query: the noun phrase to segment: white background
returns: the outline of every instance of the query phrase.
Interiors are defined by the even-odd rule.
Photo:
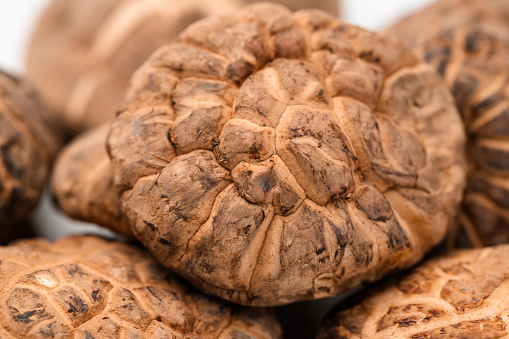
[[[0,68],[15,73],[22,73],[23,71],[25,49],[38,16],[50,0],[0,0]],[[432,0],[342,0],[342,18],[347,21],[372,30],[380,30],[386,27],[399,18],[427,4]],[[311,302],[303,302],[283,307],[278,309],[278,314],[283,324],[287,337],[298,338],[304,338],[313,337],[324,315],[341,297],[331,299]],[[56,210],[52,203],[49,192],[46,195],[33,217],[39,235],[50,239],[54,239],[65,234],[76,233],[108,233],[98,227],[71,221]]]

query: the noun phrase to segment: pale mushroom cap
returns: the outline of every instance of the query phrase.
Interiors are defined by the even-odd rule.
[[[11,227],[12,223],[17,224],[21,220],[27,217],[29,212],[34,208],[39,199],[48,176],[52,158],[58,148],[59,142],[51,117],[38,101],[30,85],[24,79],[17,79],[0,71],[0,223],[1,227]]]
[[[390,338],[412,339],[427,338],[507,338],[509,334],[509,301],[507,297],[509,292],[509,245],[502,245],[491,248],[459,251],[424,263],[407,276],[381,291],[367,292],[370,296],[352,307],[331,313],[318,336],[319,339]]]
[[[118,242],[109,242],[96,237],[78,236],[61,239],[53,244],[43,240],[23,240],[7,247],[0,247],[0,338],[40,338],[44,337],[63,338],[179,338],[183,339],[214,338],[256,338],[265,339],[282,338],[281,329],[272,313],[264,309],[249,309],[228,305],[198,292],[162,267],[144,251],[138,248]]]
[[[249,6],[234,16],[213,17],[197,22],[184,31],[175,42],[159,49],[133,76],[122,107],[112,126],[108,142],[115,184],[122,194],[121,202],[135,235],[160,262],[184,276],[204,291],[242,304],[271,305],[335,295],[364,281],[377,279],[387,272],[414,264],[429,249],[443,238],[449,225],[455,218],[464,183],[465,169],[463,150],[465,140],[462,125],[451,96],[432,68],[418,61],[401,42],[348,25],[321,11],[313,10],[292,13],[282,6],[266,3]]]
[[[407,37],[419,55],[437,69],[454,95],[457,107],[462,116],[467,134],[467,153],[469,164],[468,185],[463,204],[463,210],[460,220],[462,228],[458,238],[458,246],[472,246],[494,245],[509,242],[509,69],[509,1],[494,0],[483,3],[465,1],[459,12],[454,12],[458,21],[437,21],[432,32],[414,32],[414,37]],[[451,6],[452,1],[444,1],[442,5],[438,3],[415,15],[413,21],[404,21],[394,26],[390,31],[395,33],[412,31],[412,25],[430,18],[433,12],[438,13],[439,6]],[[499,21],[496,15],[507,17],[505,22]]]

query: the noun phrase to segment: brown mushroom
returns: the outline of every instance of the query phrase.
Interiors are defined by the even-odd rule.
[[[509,277],[509,244],[491,248],[458,251],[443,257],[432,260],[421,265],[408,275],[380,291],[363,292],[371,295],[351,307],[346,308],[341,306],[330,314],[318,336],[319,339],[333,338],[337,339],[364,338],[415,338],[506,338],[509,334],[508,317],[509,305],[507,300]]]
[[[52,176],[52,187],[53,193],[60,208],[69,216],[76,219],[108,227],[114,231],[127,236],[133,236],[125,216],[121,210],[117,193],[113,186],[111,167],[111,162],[106,151],[105,144],[109,130],[109,123],[87,131],[78,137],[64,149],[60,153],[55,163],[55,167]]]
[[[217,13],[228,13],[242,4],[244,0],[98,0],[53,0],[41,18],[34,32],[28,53],[27,66],[27,73],[46,102],[62,119],[67,133],[71,135],[109,120],[113,117],[132,72],[158,47],[173,40],[176,35],[191,23],[207,15]],[[338,3],[334,0],[302,0],[292,4],[297,7],[320,6],[336,12]]]
[[[108,141],[114,182],[134,234],[163,265],[177,272],[208,293],[243,304],[272,305],[335,295],[364,281],[372,281],[391,271],[413,264],[442,239],[455,218],[463,187],[465,173],[463,128],[451,96],[430,66],[418,61],[402,43],[344,23],[318,10],[301,11],[293,14],[281,5],[256,4],[235,15],[204,19],[189,27],[172,43],[159,49],[133,76],[123,104],[112,126]]]
[[[455,97],[456,104],[463,118],[468,140],[467,149],[469,164],[468,184],[460,220],[462,227],[456,241],[458,246],[471,246],[494,245],[509,242],[509,132],[509,40],[507,36],[509,24],[502,25],[489,9],[498,4],[505,4],[505,14],[509,20],[509,1],[490,1],[482,5],[484,12],[476,7],[464,7],[459,11],[467,13],[458,17],[459,26],[450,26],[450,22],[437,23],[434,34],[415,32],[411,42],[418,54],[438,70]],[[444,1],[431,7],[415,17],[413,22],[417,23],[431,15],[433,8],[447,5],[452,1]],[[404,29],[405,21],[389,31],[412,31],[412,24],[408,22],[409,29]],[[482,12],[484,17],[477,18]],[[501,7],[500,15],[504,14]]]
[[[77,236],[62,239],[53,244],[41,239],[21,241],[7,247],[0,247],[0,337],[5,339],[16,338],[177,338],[187,339],[210,338],[257,338],[276,339],[282,337],[281,329],[271,311],[263,309],[248,309],[227,304],[201,294],[162,267],[143,250],[120,242],[109,242],[99,238],[87,236]]]
[[[55,132],[54,122],[48,112],[40,105],[30,85],[23,79],[18,79],[0,71],[0,217],[1,233],[0,243],[7,241],[7,237],[12,238],[14,234],[22,229],[21,225],[38,202],[49,173],[52,158],[58,147],[59,140]]]

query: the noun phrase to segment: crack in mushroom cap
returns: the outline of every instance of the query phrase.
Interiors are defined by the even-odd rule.
[[[59,140],[50,115],[38,101],[32,88],[24,79],[18,79],[0,71],[0,224],[4,227],[11,227],[10,223],[17,223],[28,216],[29,212],[34,208],[40,197],[49,172],[51,161],[59,145]]]
[[[469,164],[468,183],[460,219],[461,228],[456,239],[458,246],[473,246],[494,245],[509,242],[509,161],[509,144],[507,140],[509,132],[509,41],[506,36],[509,28],[506,24],[501,26],[492,13],[490,5],[487,9],[487,14],[478,22],[465,18],[466,13],[458,25],[449,28],[450,22],[439,23],[435,34],[417,34],[412,38],[415,51],[440,72],[455,98],[456,104],[462,116],[468,138],[467,155]],[[472,16],[478,12],[477,6],[473,6],[463,9]],[[431,12],[425,11],[417,15],[418,20],[424,20]],[[494,1],[493,6],[500,2]]]
[[[509,334],[507,313],[509,309],[507,294],[509,279],[507,259],[509,252],[508,244],[491,248],[457,251],[445,256],[428,261],[417,268],[405,277],[383,289],[378,288],[364,293],[364,297],[352,307],[340,307],[328,316],[317,338],[339,338],[343,339],[366,338],[506,338]]]
[[[93,236],[77,236],[60,239],[53,245],[42,239],[20,241],[7,247],[0,247],[0,337],[5,338],[124,338],[246,338],[273,339],[282,337],[282,331],[273,313],[265,309],[250,309],[228,304],[202,294],[165,269],[147,253],[139,248],[119,242],[110,242]]]
[[[400,42],[344,23],[320,11],[308,10],[292,13],[282,6],[267,3],[249,6],[235,16],[211,17],[193,24],[173,43],[161,48],[133,75],[123,104],[112,126],[108,141],[114,181],[121,194],[122,208],[129,218],[133,232],[158,260],[206,292],[243,304],[271,305],[334,295],[367,280],[373,280],[392,270],[410,265],[442,239],[450,222],[454,219],[464,183],[464,132],[452,98],[432,68],[423,64]]]

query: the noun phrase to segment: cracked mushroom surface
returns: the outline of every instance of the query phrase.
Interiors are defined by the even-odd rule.
[[[26,219],[37,203],[42,193],[43,188],[48,176],[52,158],[60,144],[55,131],[51,117],[37,99],[30,84],[26,80],[17,78],[0,71],[0,222],[1,226],[0,237],[16,231],[23,219]],[[1,244],[5,239],[0,239]]]
[[[228,304],[202,294],[165,269],[143,250],[123,243],[106,241],[100,238],[88,236],[62,238],[53,244],[41,239],[20,241],[7,247],[0,247],[0,337],[4,339],[19,338],[180,338],[184,339],[215,338],[277,339],[282,337],[281,329],[272,313],[264,309],[250,309]]]
[[[69,135],[73,135],[112,119],[122,98],[130,76],[146,59],[158,47],[171,41],[186,27],[193,22],[211,14],[228,13],[240,7],[246,0],[53,0],[45,11],[34,31],[27,57],[27,73],[48,105],[59,114]],[[291,0],[292,5],[297,8],[314,7],[324,8],[336,13],[338,9],[336,0]]]
[[[446,338],[507,338],[509,334],[509,301],[507,297],[509,283],[508,244],[490,248],[458,251],[443,257],[432,260],[420,266],[407,276],[381,291],[372,291],[370,296],[353,307],[334,311],[328,316],[317,338],[321,339],[330,338],[340,339],[361,338],[399,338],[403,339]]]
[[[266,3],[249,6],[234,16],[210,17],[192,25],[173,43],[158,49],[133,76],[123,104],[111,128],[108,143],[115,185],[121,193],[120,200],[135,235],[163,265],[177,272],[204,291],[238,303],[254,305],[272,305],[335,295],[364,281],[377,279],[386,273],[413,264],[443,238],[450,222],[454,220],[464,184],[465,168],[463,156],[464,132],[451,96],[431,66],[421,63],[402,43],[344,23],[320,10],[308,10],[292,13],[282,6]]]
[[[503,27],[486,22],[476,23],[472,21],[467,25],[443,29],[433,36],[421,35],[414,36],[415,51],[437,69],[454,95],[457,107],[462,116],[467,136],[467,153],[469,166],[467,187],[460,219],[460,229],[456,240],[458,247],[495,245],[509,242],[509,72],[509,40],[507,36],[509,25]],[[509,11],[509,1],[504,1],[507,5]]]

